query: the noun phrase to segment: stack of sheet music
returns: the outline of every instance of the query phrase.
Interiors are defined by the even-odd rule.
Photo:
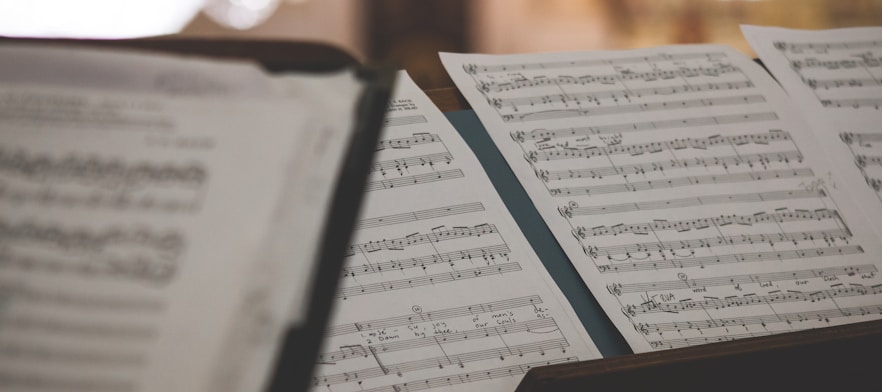
[[[282,337],[290,324],[301,325],[322,231],[344,152],[352,134],[356,104],[364,85],[349,72],[323,76],[303,75],[270,76],[254,64],[124,52],[9,44],[0,46],[0,297],[0,390],[153,391],[255,391],[265,386]]]
[[[882,175],[882,28],[811,32],[745,27],[745,34],[785,90],[755,61],[723,45],[674,46],[624,51],[512,55],[440,54],[445,66],[579,274],[635,353],[659,350],[877,319],[882,315],[882,203],[878,197]],[[368,202],[345,268],[337,308],[313,382],[315,391],[513,390],[525,372],[535,366],[601,357],[577,317],[512,219],[474,155],[495,153],[469,150],[459,135],[419,89],[402,74],[368,190]]]

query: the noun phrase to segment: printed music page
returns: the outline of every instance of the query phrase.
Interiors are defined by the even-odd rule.
[[[285,196],[300,137],[310,116],[289,101],[273,98],[198,98],[13,84],[0,86],[0,296],[0,390],[181,391],[253,391],[262,387],[280,336],[287,324],[290,292],[277,282],[305,260],[264,258],[273,221],[279,206],[297,202]]]
[[[439,388],[454,391],[512,391],[531,367],[599,358],[597,349],[516,225],[469,147],[425,94],[402,71],[385,119],[385,128],[367,188],[367,200],[350,246],[332,319],[313,380],[313,391],[412,391]]]
[[[759,65],[729,47],[698,44],[627,51],[507,55],[441,54],[442,62],[483,123],[579,273],[636,353],[793,331],[880,318],[882,302],[878,240],[859,211],[844,196],[838,180],[806,126],[788,104],[785,94]]]
[[[882,236],[882,27],[871,27],[816,31],[807,31],[744,25],[741,30],[763,62],[789,94],[790,98],[807,121],[832,161],[838,164],[851,195],[871,219],[878,232]]]

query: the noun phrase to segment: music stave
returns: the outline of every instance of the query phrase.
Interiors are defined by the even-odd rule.
[[[0,344],[0,357],[7,361],[38,361],[50,366],[57,365],[104,366],[122,368],[134,368],[142,366],[148,362],[145,354],[131,350],[115,350],[111,351],[106,349],[98,350],[91,348],[87,349],[41,345],[36,342],[5,342]]]
[[[577,226],[573,228],[573,235],[584,240],[588,237],[629,234],[645,235],[654,232],[672,230],[680,232],[732,225],[750,226],[765,223],[779,223],[809,221],[818,221],[826,219],[835,219],[841,223],[841,218],[836,210],[826,209],[818,209],[813,211],[803,210],[791,210],[784,209],[772,213],[760,212],[753,214],[740,215],[736,214],[715,216],[681,220],[655,220],[651,222],[628,224],[623,223],[611,226],[602,225],[590,228],[583,226]]]
[[[426,220],[438,218],[485,211],[483,204],[479,202],[474,202],[450,206],[422,210],[379,217],[361,219],[357,224],[357,230],[361,230],[371,228],[412,222],[422,220]]]
[[[369,345],[360,345],[340,347],[340,350],[319,354],[318,361],[324,363],[337,363],[344,360],[368,357],[373,353],[388,353],[421,348],[442,344],[476,340],[526,332],[540,331],[546,332],[558,329],[557,325],[553,318],[531,320],[505,325],[491,327],[479,328],[456,332],[447,332],[442,334],[419,338],[394,341]],[[436,316],[433,320],[445,320]],[[413,322],[405,325],[413,325]]]
[[[620,144],[576,148],[569,147],[544,148],[537,151],[532,149],[526,153],[525,158],[532,162],[572,159],[614,156],[619,155],[635,156],[665,152],[672,152],[687,149],[694,149],[705,150],[711,147],[720,146],[730,147],[751,144],[768,145],[774,142],[791,142],[791,137],[788,131],[772,130],[771,131],[751,134],[742,134],[726,136],[715,135],[704,138],[679,138],[668,140],[626,145]]]
[[[383,127],[390,127],[410,125],[427,123],[428,121],[424,115],[409,115],[411,116],[388,117],[383,120]]]
[[[814,279],[823,279],[828,277],[874,275],[878,272],[876,266],[871,264],[849,266],[820,268],[756,274],[747,274],[706,278],[690,279],[684,273],[678,280],[637,283],[613,284],[606,287],[611,294],[619,296],[632,293],[645,293],[659,291],[704,289],[708,287],[735,286],[746,284],[759,284],[772,282]]]
[[[350,245],[346,256],[351,256],[357,253],[370,253],[382,250],[402,250],[407,247],[412,246],[471,237],[478,237],[489,234],[497,234],[498,232],[495,225],[486,223],[470,227],[454,227],[447,229],[443,229],[439,228],[427,234],[420,234],[416,233],[400,238],[388,240],[369,241],[369,242]]]
[[[882,293],[882,285],[876,285],[869,287],[858,285],[854,285],[849,287],[839,286],[824,290],[817,290],[808,292],[789,290],[785,292],[771,292],[767,295],[747,294],[743,296],[731,296],[722,298],[706,297],[702,300],[683,299],[677,302],[666,302],[648,301],[638,305],[627,305],[622,308],[623,312],[633,317],[642,314],[660,313],[664,312],[671,313],[676,313],[697,310],[705,311],[756,305],[770,305],[778,303],[811,302],[869,295],[876,295]]]
[[[384,173],[388,170],[396,170],[403,175],[403,173],[412,167],[427,167],[434,168],[436,163],[443,163],[450,164],[453,160],[452,155],[448,152],[421,155],[389,160],[377,161],[372,165],[372,171],[379,171]]]
[[[716,265],[765,261],[770,260],[780,261],[830,256],[841,256],[865,253],[860,245],[851,245],[849,246],[833,246],[780,251],[749,252],[699,257],[676,258],[657,260],[650,260],[617,264],[600,264],[595,266],[600,273],[616,273],[666,269],[703,268]]]
[[[76,309],[82,311],[106,311],[121,314],[128,312],[143,314],[158,313],[165,309],[165,304],[159,300],[143,297],[129,297],[123,298],[106,295],[72,293],[35,287],[12,281],[0,281],[0,297],[7,301],[13,301],[17,303],[26,302],[38,303],[40,306],[49,307],[55,306],[68,309]]]
[[[405,326],[420,322],[426,322],[451,318],[474,315],[490,312],[517,308],[527,306],[535,306],[543,303],[542,299],[537,295],[506,299],[498,301],[470,305],[437,310],[429,312],[420,312],[414,315],[396,316],[382,319],[370,320],[334,326],[328,329],[328,336],[339,336],[359,332],[365,330]]]
[[[862,168],[866,168],[868,166],[882,166],[882,156],[873,156],[861,154],[854,155],[856,165]]]
[[[5,332],[24,331],[28,334],[43,335],[57,337],[70,337],[76,339],[94,339],[110,341],[108,344],[124,342],[130,343],[149,341],[157,338],[157,331],[153,326],[142,323],[96,322],[89,322],[73,321],[64,318],[46,316],[5,314],[0,320]]]
[[[422,286],[452,282],[460,280],[469,279],[521,271],[521,267],[519,263],[515,262],[508,262],[503,264],[484,266],[476,268],[403,279],[348,287],[344,287],[337,292],[334,298],[347,299],[354,296],[373,294]]]
[[[411,186],[459,178],[463,178],[465,174],[459,169],[448,170],[415,175],[369,182],[366,187],[367,192]]]
[[[764,170],[757,171],[723,174],[718,174],[695,176],[687,176],[637,182],[629,182],[604,185],[554,188],[549,188],[548,192],[552,197],[586,196],[602,194],[632,192],[659,189],[698,185],[736,183],[791,178],[814,177],[813,170],[806,168],[798,169]]]
[[[100,230],[92,230],[80,227],[72,228],[54,224],[42,224],[26,221],[14,223],[0,219],[0,240],[7,246],[13,247],[17,246],[38,247],[45,249],[55,249],[67,252],[76,252],[103,253],[110,252],[112,248],[116,249],[129,247],[151,249],[172,257],[176,257],[181,254],[186,246],[186,241],[183,235],[176,231],[169,231],[161,232],[144,227],[128,228],[113,227]]]
[[[497,65],[487,65],[465,64],[463,67],[464,71],[472,75],[487,73],[533,70],[545,70],[563,68],[576,68],[596,66],[608,66],[681,61],[684,60],[705,60],[713,62],[721,60],[728,57],[725,52],[710,52],[706,53],[679,53],[673,54],[661,53],[649,56],[624,57],[611,59],[560,61],[525,63],[510,65],[505,64]]]
[[[774,47],[781,51],[790,51],[796,53],[801,53],[807,50],[811,51],[826,52],[831,51],[846,50],[850,51],[867,49],[882,48],[882,40],[870,40],[867,41],[833,42],[822,43],[810,42],[790,42],[778,41],[773,43]]]
[[[677,332],[681,333],[687,330],[701,331],[716,328],[741,327],[746,329],[750,326],[760,326],[766,329],[769,324],[776,324],[783,323],[789,326],[806,322],[822,322],[829,325],[831,319],[846,317],[874,315],[882,315],[882,305],[873,305],[869,306],[845,307],[836,307],[828,309],[786,313],[778,312],[758,315],[726,318],[711,318],[699,320],[659,323],[638,323],[634,324],[635,329],[646,336],[652,333]]]
[[[787,332],[795,332],[803,330],[794,328],[786,331],[769,331],[753,332],[737,334],[728,334],[724,336],[686,338],[678,339],[669,339],[654,341],[649,341],[650,346],[654,349],[669,349],[686,347],[711,343],[730,341],[752,337],[756,337],[765,336]]]
[[[682,159],[674,159],[642,163],[600,167],[587,169],[556,170],[552,171],[540,169],[536,172],[538,177],[547,183],[553,181],[587,178],[597,179],[609,176],[619,175],[623,176],[638,175],[655,172],[665,173],[665,170],[686,169],[693,167],[701,167],[705,168],[720,167],[727,170],[731,166],[738,167],[742,165],[752,168],[756,165],[768,170],[768,165],[774,162],[787,164],[791,162],[802,163],[803,157],[800,151],[788,151],[768,153],[744,154],[712,157],[708,158],[698,157]]]
[[[826,60],[821,60],[814,58],[797,59],[790,61],[791,68],[797,70],[817,68],[823,68],[829,70],[864,68],[878,67],[882,66],[882,57],[875,57],[871,54],[863,54],[856,58],[850,58]]]
[[[489,380],[500,378],[513,377],[525,374],[534,367],[551,365],[561,363],[574,362],[580,360],[576,357],[568,357],[551,360],[527,363],[523,364],[465,373],[455,374],[385,386],[364,390],[364,392],[411,392],[443,387],[451,387],[456,385]]]
[[[701,76],[710,76],[717,77],[721,75],[742,72],[739,68],[724,64],[711,67],[679,67],[675,69],[657,69],[646,72],[634,72],[628,69],[623,69],[611,74],[592,74],[580,76],[561,75],[554,77],[549,77],[544,75],[536,76],[530,79],[522,76],[506,81],[479,81],[477,85],[479,90],[483,91],[486,95],[490,93],[497,93],[527,88],[550,86],[558,87],[579,85],[584,86],[593,84],[610,85],[623,85],[629,81],[640,80],[647,82],[662,80],[683,79]],[[684,88],[700,91],[715,90],[727,84],[707,83],[704,90],[696,90],[687,83]],[[626,89],[620,90],[630,96],[636,94],[636,90]],[[640,89],[647,93],[654,90],[650,88]],[[747,85],[740,81],[733,81],[741,85]],[[703,84],[696,84],[697,87]]]
[[[840,138],[843,142],[848,145],[856,144],[860,146],[867,146],[873,143],[878,142],[882,142],[882,133],[863,133],[843,132],[839,134]]]
[[[647,253],[668,251],[673,252],[686,250],[691,251],[698,249],[710,249],[725,246],[766,244],[773,247],[780,243],[792,243],[797,246],[799,242],[806,242],[823,241],[829,246],[834,246],[838,240],[847,242],[851,237],[851,233],[847,230],[841,229],[826,230],[751,234],[722,235],[710,237],[668,241],[659,241],[609,246],[585,246],[586,252],[594,258],[603,257],[615,261],[613,256],[626,255],[629,260],[634,253]]]
[[[557,138],[578,137],[585,136],[634,132],[704,126],[712,126],[728,124],[735,124],[757,122],[774,121],[780,119],[775,112],[756,112],[752,113],[696,117],[688,117],[669,120],[664,120],[630,123],[615,124],[598,126],[574,127],[546,130],[548,129],[536,129],[528,132],[522,131],[511,132],[512,139],[521,143],[528,139],[547,141]]]
[[[562,104],[568,107],[571,103],[578,106],[585,102],[599,105],[601,100],[608,99],[618,103],[620,99],[629,101],[633,98],[674,95],[695,92],[729,90],[738,90],[753,87],[753,83],[746,80],[726,82],[689,84],[641,88],[633,88],[575,93],[571,92],[567,93],[539,95],[509,98],[488,98],[488,103],[499,109],[510,107],[516,111],[518,106],[530,106],[556,104]]]
[[[173,163],[129,162],[119,158],[85,157],[74,155],[68,155],[63,158],[28,152],[23,150],[12,152],[0,149],[0,175],[28,182],[43,184],[50,182],[57,186],[61,186],[57,182],[69,182],[84,187],[116,191],[128,191],[152,187],[179,187],[188,189],[199,188],[208,181],[208,172],[202,163],[177,164]]]
[[[566,205],[558,208],[559,213],[568,219],[580,216],[586,216],[602,214],[663,209],[679,208],[706,205],[740,203],[747,203],[765,201],[771,201],[794,200],[808,198],[822,198],[826,196],[826,192],[822,189],[813,190],[803,189],[733,194],[721,194],[664,200],[595,206],[580,206],[576,201],[571,201]]]
[[[543,341],[512,345],[457,354],[450,354],[442,356],[392,364],[384,364],[380,366],[348,372],[330,375],[325,375],[314,378],[314,386],[322,384],[328,386],[358,380],[363,380],[392,374],[400,377],[409,372],[435,368],[442,369],[446,366],[464,368],[467,363],[497,358],[503,362],[507,356],[515,356],[522,357],[526,354],[540,353],[542,356],[547,351],[558,349],[565,351],[569,345],[565,338],[558,338]]]
[[[342,270],[344,276],[356,277],[354,276],[380,273],[387,271],[402,271],[413,268],[421,268],[425,271],[428,266],[439,264],[449,264],[452,268],[454,265],[453,261],[464,260],[472,260],[476,258],[483,259],[489,265],[493,263],[498,258],[507,258],[511,251],[506,244],[501,244],[434,254],[429,255],[368,264],[360,266],[344,266]]]
[[[377,151],[389,148],[396,149],[406,149],[418,145],[440,142],[442,141],[438,135],[429,133],[413,133],[410,137],[391,139],[382,140],[378,142]]]
[[[843,88],[850,88],[869,87],[882,86],[882,81],[874,78],[859,78],[837,79],[816,79],[803,77],[802,79],[803,83],[813,89],[823,89],[825,90]]]
[[[878,111],[882,105],[882,98],[855,98],[853,99],[822,99],[820,102],[823,107],[834,108],[850,108],[854,109],[867,108],[872,108]]]
[[[615,114],[639,113],[653,111],[661,111],[707,107],[748,105],[766,102],[765,97],[761,95],[745,95],[741,96],[726,96],[645,103],[631,104],[621,104],[588,108],[570,109],[554,109],[512,114],[500,114],[501,119],[506,123],[535,121]]]
[[[25,204],[35,204],[45,206],[53,206],[60,205],[68,208],[79,207],[94,209],[104,209],[154,211],[164,213],[191,212],[198,210],[200,203],[199,197],[195,192],[188,198],[169,195],[147,194],[138,195],[94,189],[86,192],[69,191],[59,187],[39,185],[33,189],[24,189],[28,187],[13,187],[8,185],[0,178],[0,200],[18,205]]]

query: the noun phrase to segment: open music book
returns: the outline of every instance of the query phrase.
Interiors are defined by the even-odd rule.
[[[319,256],[326,254],[321,236],[338,205],[330,205],[348,159],[352,159],[351,142],[365,131],[358,116],[367,85],[350,70],[329,74],[267,74],[257,64],[133,52],[6,44],[0,46],[0,300],[0,390],[179,391],[257,391],[266,387],[279,348],[289,326],[303,327]],[[343,254],[349,226],[333,231],[343,241],[337,253]],[[378,134],[385,98],[376,111],[374,138]],[[348,211],[357,206],[360,193],[354,193]],[[316,354],[303,347],[308,365]]]

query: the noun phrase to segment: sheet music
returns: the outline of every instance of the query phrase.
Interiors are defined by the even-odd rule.
[[[292,201],[288,192],[296,151],[311,116],[294,101],[276,98],[218,99],[18,85],[0,85],[0,261],[0,390],[102,390],[106,391],[201,390],[221,391],[256,390],[262,386],[293,300],[277,280],[296,272],[303,260],[266,258],[276,213]]]
[[[313,381],[313,391],[409,391],[442,388],[446,390],[513,390],[530,367],[601,357],[598,351],[508,213],[473,153],[427,96],[402,71],[386,116],[384,133],[369,181],[367,200],[348,254],[335,311]]]
[[[636,353],[875,319],[882,313],[877,238],[838,186],[838,180],[806,127],[788,107],[783,93],[759,66],[726,46],[699,45],[612,52],[559,53],[503,56],[441,53],[442,62],[483,123],[579,273]]]
[[[805,31],[744,25],[742,31],[765,65],[780,82],[824,146],[832,161],[838,164],[855,200],[868,211],[866,216],[872,216],[878,232],[882,235],[882,124],[882,31],[882,27],[855,28],[819,31]]]

